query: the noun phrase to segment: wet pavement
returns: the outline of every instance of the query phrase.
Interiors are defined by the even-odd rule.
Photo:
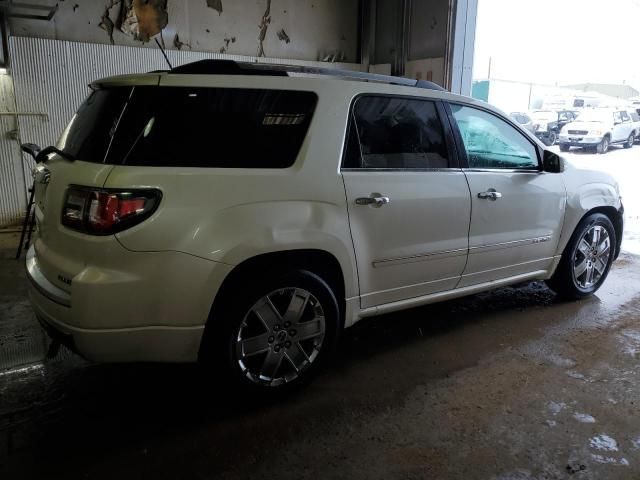
[[[581,302],[562,303],[540,282],[363,321],[348,332],[332,364],[305,390],[278,403],[260,404],[219,389],[214,378],[204,379],[196,367],[164,365],[91,365],[63,350],[55,357],[0,372],[0,479],[45,478],[83,479],[178,478],[210,479],[281,478],[408,479],[412,478],[517,479],[640,479],[640,257],[623,254],[598,295]],[[46,345],[39,344],[40,333],[26,300],[22,264],[8,258],[0,258],[0,349],[21,349],[22,355],[44,355]]]

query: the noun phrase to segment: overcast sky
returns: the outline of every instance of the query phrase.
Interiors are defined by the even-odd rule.
[[[492,58],[491,76],[495,78],[550,84],[583,83],[629,83],[640,90],[640,0],[479,0],[474,65],[474,79],[487,79],[489,58]]]

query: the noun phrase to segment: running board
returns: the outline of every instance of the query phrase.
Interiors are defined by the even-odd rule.
[[[437,293],[398,301],[367,308],[360,311],[358,315],[358,319],[390,313],[395,311],[407,309],[470,295],[497,288],[537,279],[548,278],[548,270],[539,270],[530,273],[518,275],[499,280],[496,280]]]

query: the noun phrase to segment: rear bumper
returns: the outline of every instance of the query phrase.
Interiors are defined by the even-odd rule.
[[[91,276],[91,282],[83,282],[81,274],[74,281],[69,294],[49,282],[40,269],[33,246],[28,253],[26,266],[29,283],[29,296],[34,312],[51,338],[66,345],[87,359],[98,362],[134,362],[141,361],[164,362],[192,362],[197,360],[203,331],[214,296],[229,267],[200,259],[200,269],[188,269],[193,275],[182,275],[169,271],[167,276],[145,275],[123,283],[115,282],[108,274]],[[188,297],[185,293],[185,283],[187,276],[191,280],[187,287],[193,294]],[[182,285],[169,285],[172,277],[169,273],[174,273],[173,279]],[[166,267],[175,270],[175,263],[168,260]],[[132,295],[123,296],[123,290],[132,290]],[[161,257],[153,261],[161,263],[167,257]],[[191,262],[192,258],[184,258],[185,263]],[[186,255],[173,252],[169,255]]]

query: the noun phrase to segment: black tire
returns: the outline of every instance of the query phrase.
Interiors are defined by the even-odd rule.
[[[264,398],[284,395],[308,383],[315,375],[334,349],[341,329],[340,310],[334,293],[328,284],[321,278],[313,273],[303,270],[294,270],[272,278],[263,276],[255,280],[245,279],[246,283],[232,286],[225,298],[220,299],[220,304],[216,304],[207,323],[200,351],[200,360],[207,375],[213,375],[237,391],[241,391]],[[242,327],[256,303],[264,297],[280,290],[289,291],[293,289],[303,289],[314,297],[313,305],[305,306],[306,311],[319,303],[324,314],[324,335],[321,345],[305,351],[307,364],[300,369],[301,373],[294,369],[297,376],[293,379],[276,384],[269,384],[256,378],[255,372],[250,371],[251,367],[244,364],[245,371],[241,365],[238,351],[236,347]],[[293,363],[287,363],[289,358],[288,348],[296,349],[301,343],[295,342],[295,346],[283,347],[279,351],[282,358],[279,369],[292,367]],[[274,342],[281,342],[272,335],[269,340],[271,350],[264,352],[265,360],[267,355],[273,354]],[[276,298],[273,304],[282,315],[283,309]],[[262,354],[257,354],[253,359],[258,363]],[[280,333],[286,329],[279,326]],[[315,353],[315,359],[309,361]],[[245,362],[252,361],[245,357]]]
[[[562,255],[560,262],[553,276],[546,282],[548,286],[563,298],[574,300],[583,298],[591,295],[597,291],[606,279],[614,259],[617,242],[614,226],[605,214],[595,213],[585,217],[578,225]],[[576,277],[574,266],[582,254],[577,252],[579,245],[584,236],[594,227],[600,226],[605,229],[609,237],[609,253],[604,271],[596,282],[586,287],[582,285]]]
[[[542,142],[547,146],[554,146],[556,137],[554,132],[550,132],[546,135],[541,137]]]
[[[601,154],[606,154],[609,149],[610,143],[609,139],[606,135],[596,147],[596,153]]]
[[[561,152],[569,152],[570,148],[570,145],[562,144],[561,143],[559,147]]]
[[[633,147],[635,139],[635,137],[634,133],[631,133],[627,141],[624,145],[624,148],[628,149]]]

